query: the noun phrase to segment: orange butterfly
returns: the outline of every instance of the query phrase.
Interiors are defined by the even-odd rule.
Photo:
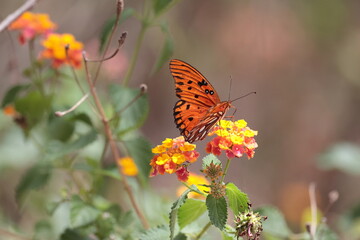
[[[221,101],[216,91],[210,83],[200,72],[190,65],[180,60],[174,59],[170,61],[170,70],[175,82],[175,87],[176,95],[180,100],[177,101],[174,107],[174,116],[176,125],[180,132],[185,138],[185,140],[191,143],[195,141],[204,139],[213,126],[224,117],[228,109],[233,106],[231,104],[232,101]]]

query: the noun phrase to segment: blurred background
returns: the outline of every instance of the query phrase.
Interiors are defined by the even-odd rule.
[[[308,187],[311,182],[316,183],[319,208],[325,210],[328,204],[328,192],[336,189],[340,195],[339,201],[333,206],[328,214],[330,225],[337,227],[335,217],[358,204],[360,199],[359,182],[360,168],[341,169],[341,164],[334,169],[321,159],[337,156],[334,161],[341,160],[344,155],[332,152],[334,145],[341,152],[345,146],[357,151],[360,141],[360,21],[360,1],[324,0],[311,1],[273,0],[233,1],[200,0],[196,1],[182,0],[161,18],[167,23],[174,45],[174,57],[188,62],[202,72],[216,89],[221,99],[227,100],[229,93],[232,99],[253,91],[258,93],[235,102],[236,109],[235,119],[245,119],[251,128],[260,132],[256,138],[259,146],[253,159],[234,159],[227,179],[232,181],[249,195],[254,207],[271,204],[282,210],[293,230],[300,231],[305,208],[309,206]],[[160,28],[152,28],[146,34],[131,84],[134,88],[142,83],[147,83],[150,102],[149,118],[141,130],[154,146],[161,143],[164,138],[178,136],[179,132],[173,121],[172,109],[177,99],[174,92],[174,84],[166,63],[156,74],[150,75],[152,67],[164,43]],[[96,56],[101,29],[105,21],[114,13],[115,1],[65,0],[42,0],[35,6],[34,11],[48,13],[53,21],[58,24],[58,32],[69,32],[85,44],[85,48],[90,56]],[[0,210],[3,216],[14,221],[21,219],[21,210],[16,207],[13,191],[23,171],[36,161],[37,154],[32,146],[25,141],[16,126],[5,116],[0,113]],[[28,63],[27,49],[16,42],[17,33],[2,32],[0,36],[0,69],[1,77],[0,98],[11,85],[25,81],[20,72]],[[102,74],[105,80],[98,83],[105,86],[110,82],[120,82],[128,65],[140,27],[139,21],[131,17],[121,25],[119,32],[127,30],[128,36],[120,54],[105,64]],[[174,176],[159,176],[150,180],[159,193],[175,199],[178,183]],[[15,0],[10,1],[1,0],[0,15],[2,19],[24,2]],[[141,10],[144,1],[125,1],[125,6]],[[201,154],[205,154],[205,141],[197,144],[197,148]],[[199,162],[189,169],[197,173],[201,168]],[[360,163],[360,155],[349,157]],[[229,91],[231,77],[233,85]]]

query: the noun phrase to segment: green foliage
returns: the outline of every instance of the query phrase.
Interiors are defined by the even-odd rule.
[[[187,199],[185,203],[182,205],[178,211],[178,216],[177,214],[178,219],[178,223],[181,229],[199,218],[206,210],[206,206],[205,202],[201,200],[191,199]]]
[[[148,140],[147,140],[143,137],[138,137],[133,139],[124,141],[124,143],[129,154],[135,161],[140,173],[143,180],[147,182],[149,174],[151,168],[149,164],[150,161],[153,156],[153,154],[151,150],[151,146]]]
[[[156,62],[153,67],[152,73],[154,73],[158,71],[165,63],[169,61],[169,60],[173,54],[174,50],[174,45],[173,40],[169,32],[167,25],[163,25],[162,30],[164,32],[165,36],[165,42],[158,58]]]
[[[72,227],[76,228],[79,227],[84,226],[95,221],[99,216],[101,212],[97,209],[81,200],[79,197],[74,196],[72,200],[70,202],[70,219]]]
[[[117,112],[116,116],[114,120],[116,132],[119,136],[123,135],[128,132],[137,129],[142,126],[146,119],[148,114],[149,108],[147,96],[143,95],[137,99],[140,93],[140,89],[134,89],[126,87],[119,85],[112,85],[109,91],[110,97],[114,105],[115,111]],[[132,103],[135,99],[136,101]]]
[[[101,32],[100,37],[100,44],[99,48],[100,52],[103,52],[105,45],[108,41],[112,30],[115,24],[117,18],[114,14],[114,16],[107,20],[104,25]],[[135,10],[131,8],[125,8],[121,14],[118,24],[120,25],[124,22],[129,18],[135,14]]]
[[[169,217],[170,239],[172,239],[174,238],[175,226],[176,221],[177,213],[179,209],[185,202],[188,197],[187,194],[192,190],[188,189],[186,191],[182,193],[182,194],[173,204],[170,212]]]
[[[63,232],[60,237],[60,240],[91,240],[91,238],[84,235],[85,234],[80,233],[80,231],[72,229],[65,229],[67,230]]]
[[[143,234],[139,236],[139,239],[144,240],[152,240],[167,239],[169,235],[169,232],[165,225],[164,227],[164,225],[154,228],[152,228],[148,230]]]
[[[4,97],[3,98],[2,102],[1,107],[4,107],[9,104],[14,102],[18,97],[18,95],[22,92],[26,90],[30,87],[30,84],[20,84],[12,87],[6,92]]]
[[[173,0],[153,0],[153,9],[156,16],[157,14],[157,16],[164,12],[166,9],[170,4]]]
[[[33,166],[24,174],[16,188],[16,199],[17,201],[21,201],[26,194],[31,190],[37,190],[43,187],[47,184],[49,180],[51,175],[52,167],[50,164],[44,163],[41,162]]]
[[[331,147],[324,153],[319,157],[318,162],[319,167],[326,170],[337,169],[345,172],[346,173],[356,175],[360,175],[360,147],[354,144],[345,142],[343,143],[338,143]]]
[[[238,189],[236,185],[232,183],[228,183],[226,186],[226,195],[228,199],[229,205],[229,206],[235,215],[236,215],[241,212],[244,212],[249,206],[249,200],[247,196],[248,195],[242,192],[242,191]]]
[[[206,199],[206,204],[208,211],[210,220],[212,224],[221,230],[224,228],[227,220],[227,205],[225,197],[217,198],[216,198],[210,194],[209,194]]]
[[[289,237],[292,233],[287,224],[284,217],[280,211],[276,208],[271,206],[263,206],[265,207],[258,208],[257,211],[258,212],[263,216],[267,216],[268,219],[263,223],[263,228],[265,233],[270,235],[276,238],[277,239],[288,239]]]

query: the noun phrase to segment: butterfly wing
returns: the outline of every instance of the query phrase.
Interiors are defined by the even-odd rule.
[[[217,113],[216,108],[222,104],[217,93],[210,83],[200,72],[190,65],[180,60],[175,59],[170,61],[170,70],[175,81],[175,89],[177,97],[181,99],[175,104],[174,111],[174,116],[176,125],[180,132],[185,138],[189,142],[203,139],[214,124],[222,118],[225,113],[219,114]]]

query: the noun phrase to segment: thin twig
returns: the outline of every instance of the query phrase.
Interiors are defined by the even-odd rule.
[[[136,203],[134,195],[125,175],[122,174],[121,167],[117,162],[120,157],[120,153],[112,134],[108,119],[106,117],[104,109],[97,94],[95,87],[91,78],[87,63],[87,59],[84,52],[83,54],[84,62],[86,75],[86,79],[90,88],[90,92],[94,100],[97,109],[101,117],[103,124],[106,136],[108,140],[113,157],[114,161],[116,164],[121,175],[121,181],[130,199],[130,201],[144,228],[147,229],[150,227],[145,217],[141,211],[137,203]]]
[[[59,117],[61,117],[73,111],[79,106],[88,98],[89,94],[88,93],[86,94],[75,104],[69,109],[65,111],[59,111],[55,112],[55,115]]]
[[[122,0],[117,0],[117,7],[115,23],[114,24],[109,37],[105,46],[105,48],[103,52],[102,59],[104,59],[106,54],[108,50],[113,36],[118,26],[119,20],[122,12],[124,8],[124,1]],[[98,78],[98,77],[102,64],[103,61],[100,61],[97,68],[94,79],[94,86],[96,82]],[[126,32],[125,35],[125,37],[123,33],[119,41],[119,46],[114,55],[114,57],[117,53],[122,43],[120,45],[120,40],[124,37],[123,39],[124,40],[126,36]]]
[[[119,52],[120,48],[123,44],[126,38],[127,34],[127,32],[123,32],[118,41],[118,46],[116,50],[115,50],[113,54],[112,54],[108,57],[104,58],[106,57],[104,56],[100,59],[87,59],[87,62],[100,62],[99,66],[102,62],[103,62],[108,60],[116,56],[117,53]],[[94,83],[95,85],[95,82]]]
[[[310,207],[311,209],[311,218],[310,233],[312,239],[316,238],[315,237],[317,225],[317,212],[316,193],[316,187],[315,183],[311,183],[309,186]]]
[[[39,0],[27,0],[25,3],[12,13],[5,18],[0,24],[0,32],[1,32],[5,29],[14,21],[21,15],[26,11],[33,7],[37,2]]]

